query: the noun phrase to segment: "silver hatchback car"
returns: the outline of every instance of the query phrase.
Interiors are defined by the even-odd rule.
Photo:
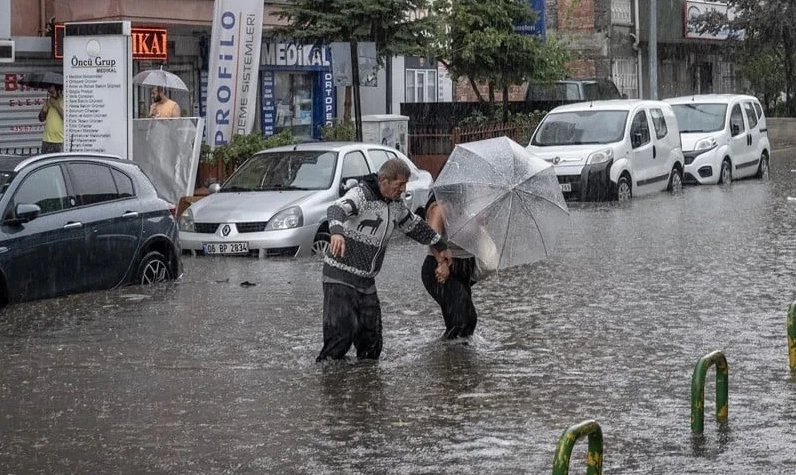
[[[407,206],[413,211],[422,214],[433,180],[429,172],[419,169],[400,151],[383,145],[345,142],[316,142],[270,149],[256,154],[244,163],[222,186],[214,185],[210,195],[192,204],[179,218],[180,238],[183,249],[193,254],[219,255],[294,256],[303,257],[325,253],[329,242],[327,207],[363,176],[377,172],[382,163],[391,158],[400,158],[409,165],[411,173],[404,199]]]

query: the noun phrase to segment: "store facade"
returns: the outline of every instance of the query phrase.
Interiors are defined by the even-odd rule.
[[[261,49],[261,64],[260,75],[261,129],[264,135],[269,136],[288,129],[299,139],[307,140],[320,138],[323,126],[332,124],[337,114],[336,96],[332,70],[331,49],[327,46],[320,47],[264,37]]]

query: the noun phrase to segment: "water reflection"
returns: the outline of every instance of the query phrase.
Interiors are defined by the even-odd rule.
[[[380,362],[341,361],[317,366],[313,361],[321,345],[321,264],[314,260],[187,259],[184,281],[152,289],[133,287],[14,306],[0,312],[0,405],[3,409],[4,437],[0,442],[0,472],[19,473],[144,473],[240,473],[377,474],[430,473],[480,474],[549,473],[558,436],[569,426],[594,417],[603,425],[606,474],[710,474],[791,473],[796,465],[792,428],[796,420],[796,379],[788,373],[785,320],[788,305],[794,299],[795,205],[786,198],[796,196],[795,157],[776,156],[770,184],[744,180],[727,187],[688,187],[681,195],[662,194],[625,203],[575,204],[554,256],[544,262],[507,271],[473,288],[480,324],[470,344],[439,341],[444,328],[438,307],[421,286],[419,274],[425,248],[402,238],[393,242],[378,283],[384,318],[384,351]],[[697,358],[717,349],[725,351],[730,369],[729,422],[723,426],[713,420],[713,401],[706,397],[705,433],[696,439],[690,432],[690,380]],[[572,455],[572,473],[582,473],[585,440]],[[715,390],[711,374],[705,396]]]

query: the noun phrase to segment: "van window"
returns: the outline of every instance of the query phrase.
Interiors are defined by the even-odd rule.
[[[631,145],[634,149],[649,143],[651,139],[650,134],[649,126],[646,115],[644,111],[639,111],[634,117],[632,122],[630,134],[631,136]]]
[[[761,119],[763,116],[763,112],[761,107],[759,103],[755,102],[754,105],[755,111],[756,109],[758,119]]]
[[[658,139],[662,139],[667,136],[668,130],[664,115],[661,109],[654,108],[650,110],[650,114],[656,131],[656,136]]]
[[[758,121],[756,113],[753,106],[751,102],[744,102],[744,108],[746,112],[749,129],[754,129],[757,125]]]
[[[741,106],[736,104],[733,108],[731,112],[730,119],[730,127],[731,135],[735,136],[739,135],[743,133],[745,129],[743,119],[743,115],[741,110]]]

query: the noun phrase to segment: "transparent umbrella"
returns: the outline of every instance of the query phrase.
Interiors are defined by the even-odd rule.
[[[508,138],[502,137],[457,145],[431,188],[442,207],[448,239],[479,258],[487,268],[497,270],[535,262],[549,256],[560,230],[567,220],[569,212],[552,165],[530,154],[525,148]]]
[[[145,70],[140,72],[134,76],[133,81],[136,84],[144,86],[159,87],[177,90],[188,91],[188,88],[179,76],[164,70],[161,68],[159,69]]]
[[[63,75],[60,73],[48,71],[36,72],[28,73],[18,82],[21,84],[30,87],[43,89],[47,89],[51,86],[63,86]]]

